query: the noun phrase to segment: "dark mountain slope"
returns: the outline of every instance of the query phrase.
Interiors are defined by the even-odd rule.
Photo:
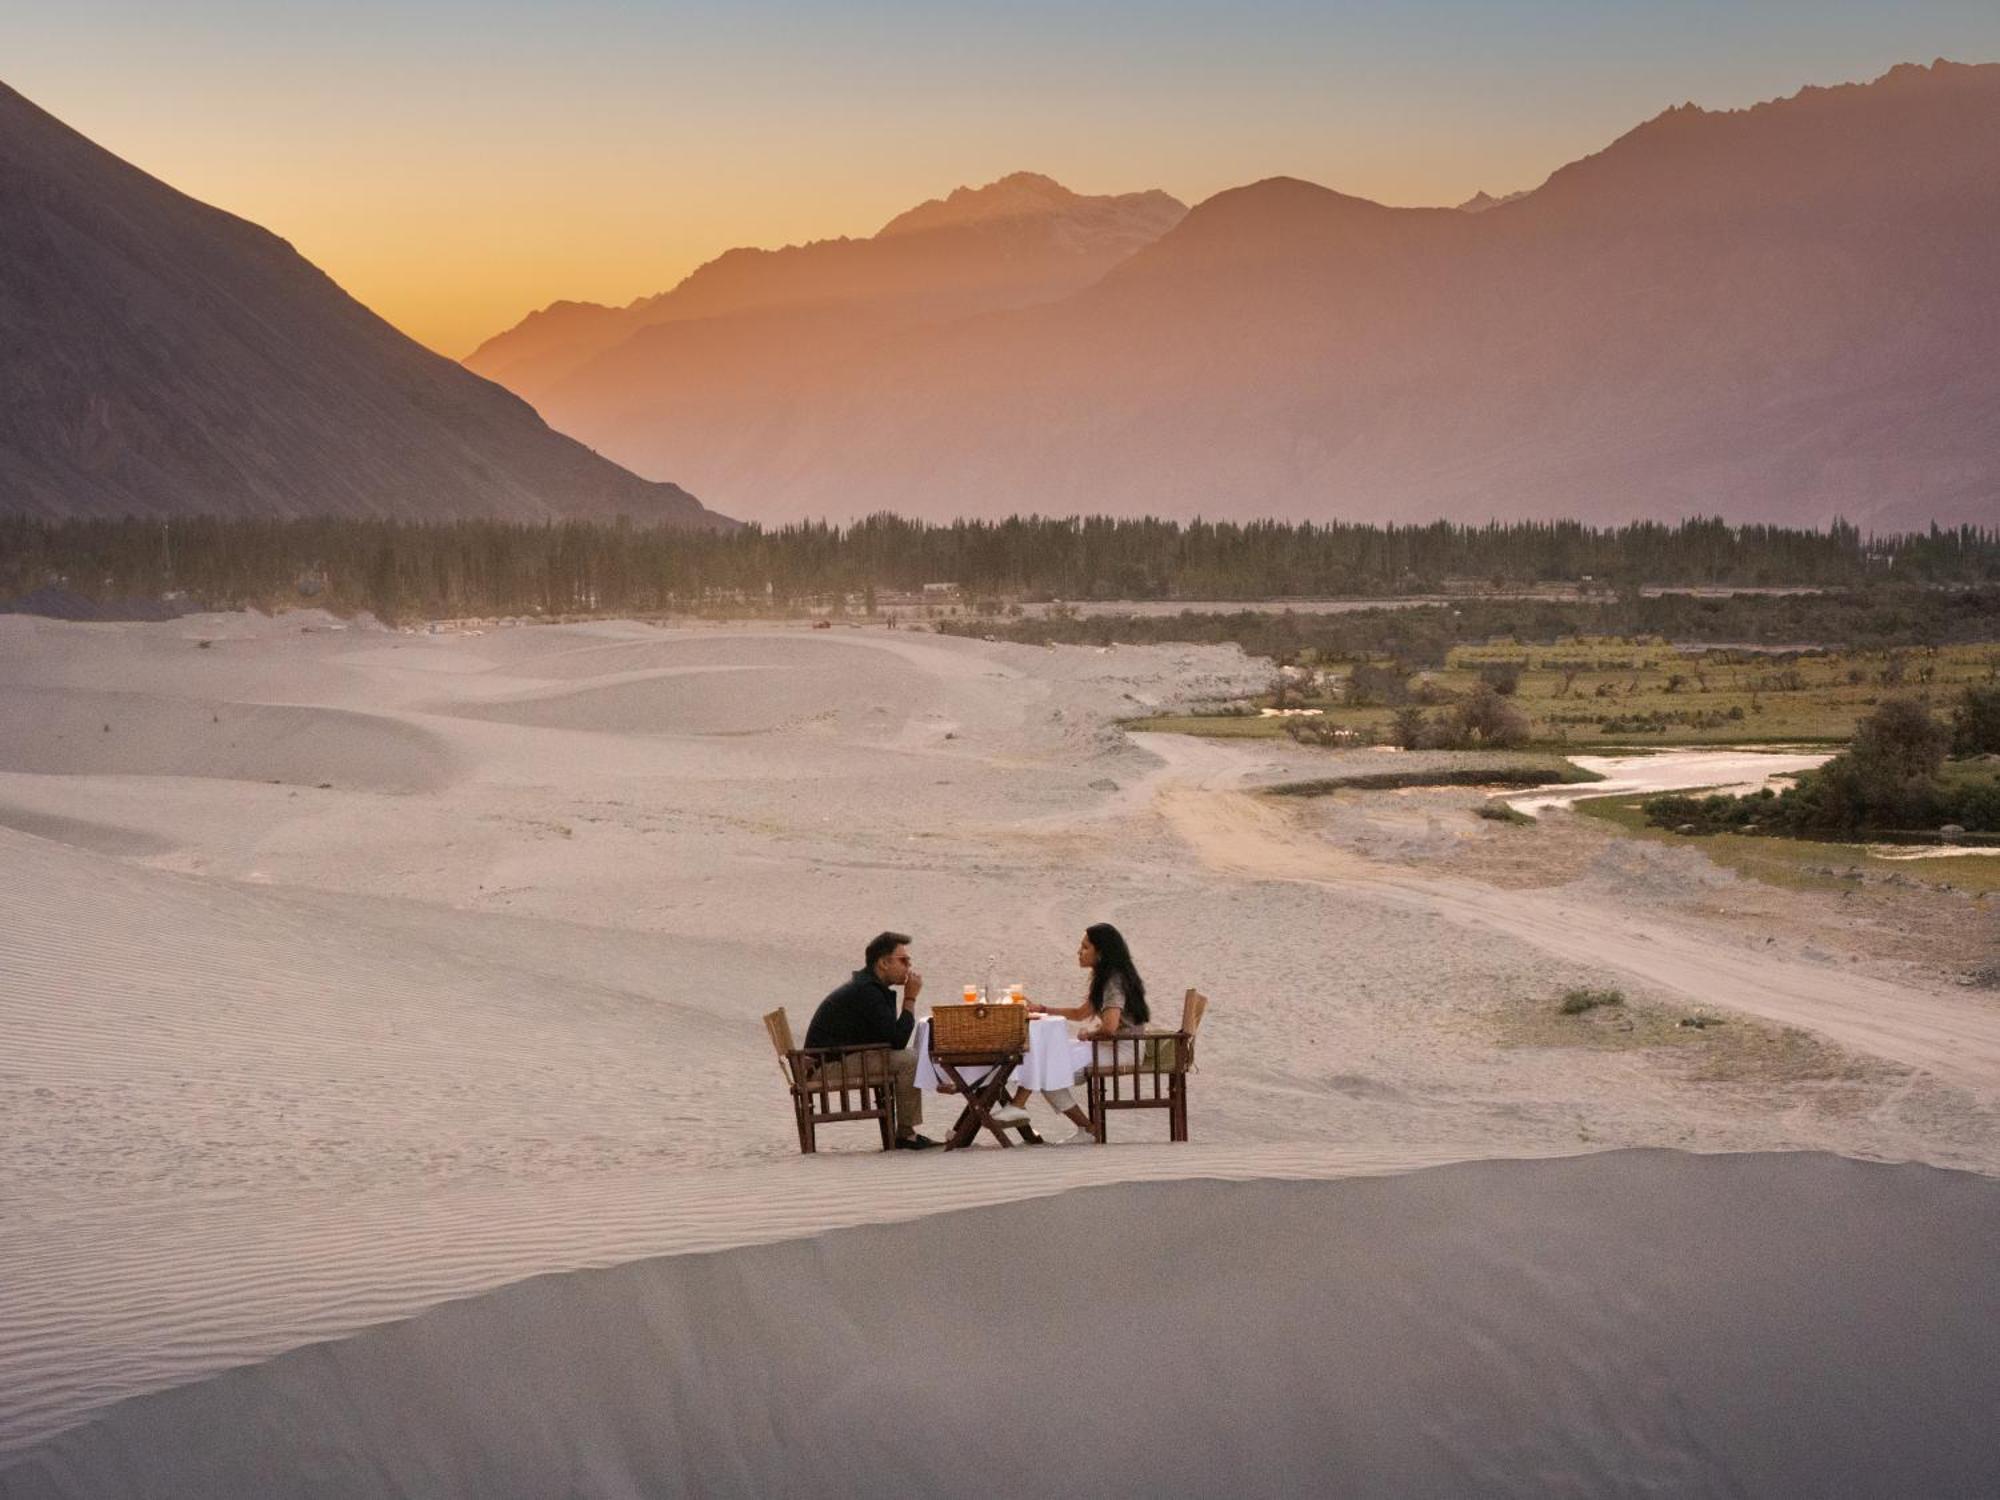
[[[729,525],[675,485],[646,482],[547,427],[522,400],[408,340],[267,231],[186,197],[94,145],[12,91],[0,86],[0,479],[0,509],[55,517],[180,514],[381,516],[421,521],[481,517],[527,520],[617,516],[682,525]]]

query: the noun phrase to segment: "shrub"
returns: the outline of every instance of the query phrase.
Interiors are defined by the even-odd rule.
[[[1346,701],[1351,706],[1395,707],[1409,700],[1408,670],[1399,663],[1391,662],[1386,664],[1359,663],[1351,671],[1347,680]]]
[[[1939,789],[1932,811],[1932,819],[1936,824],[1955,823],[1971,832],[1989,833],[2000,832],[2000,780],[1954,786],[1944,786]]]
[[[1431,736],[1429,721],[1421,709],[1413,705],[1405,705],[1397,710],[1392,719],[1390,735],[1394,743],[1406,750],[1423,749]]]
[[[1367,743],[1370,737],[1364,729],[1336,725],[1322,718],[1294,718],[1284,721],[1284,733],[1298,744],[1325,747],[1349,746]]]
[[[1747,797],[1671,795],[1647,799],[1642,807],[1651,825],[1699,833],[1732,831],[1830,834],[1927,829],[1954,822],[1973,832],[2000,831],[2000,783],[1977,780],[1939,781],[1949,731],[1920,704],[1908,699],[1890,699],[1863,720],[1849,749],[1780,794],[1765,792]]]
[[[1852,744],[1845,756],[1863,778],[1902,781],[1934,777],[1951,747],[1952,731],[1934,719],[1923,704],[1911,698],[1890,698],[1858,723]]]
[[[1578,1015],[1597,1008],[1623,1006],[1624,998],[1621,991],[1611,988],[1575,988],[1565,992],[1558,1007],[1562,1015]]]
[[[1523,666],[1519,661],[1496,661],[1483,664],[1478,669],[1478,680],[1502,696],[1514,696],[1518,690]]]
[[[1531,733],[1530,720],[1520,709],[1507,701],[1491,686],[1482,681],[1467,698],[1444,715],[1438,731],[1442,748],[1515,748],[1527,743]]]
[[[1958,756],[2000,753],[2000,685],[1968,685],[1953,708],[1951,723],[1952,736],[1951,753]]]

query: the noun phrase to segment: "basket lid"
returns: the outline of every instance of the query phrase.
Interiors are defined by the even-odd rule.
[[[1025,1006],[988,1003],[940,1006],[933,1010],[931,1038],[933,1050],[988,1050],[1020,1047],[1026,1042],[1028,1017]]]

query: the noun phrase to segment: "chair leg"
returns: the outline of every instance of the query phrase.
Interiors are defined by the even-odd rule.
[[[1089,1112],[1092,1128],[1100,1145],[1108,1141],[1108,1112],[1105,1106],[1105,1099],[1102,1081],[1093,1078],[1089,1092]]]
[[[1170,1141],[1185,1143],[1188,1139],[1187,1100],[1184,1075],[1176,1075],[1170,1089]]]
[[[809,1104],[801,1100],[796,1107],[796,1116],[802,1154],[816,1154],[816,1131],[812,1118]]]

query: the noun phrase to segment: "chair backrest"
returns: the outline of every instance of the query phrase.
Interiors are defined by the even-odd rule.
[[[1197,1033],[1209,1002],[1198,990],[1190,988],[1185,994],[1182,1019],[1180,1029],[1191,1036]]]
[[[795,1081],[792,1076],[790,1055],[795,1049],[786,1009],[781,1007],[763,1016],[763,1020],[778,1057],[781,1074],[788,1086],[792,1086]]]

